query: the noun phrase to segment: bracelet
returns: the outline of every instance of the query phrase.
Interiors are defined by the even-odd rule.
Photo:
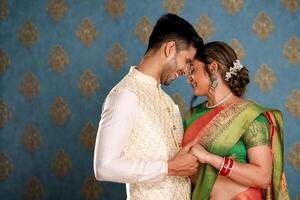
[[[224,157],[220,168],[218,174],[221,174],[221,172],[224,166],[225,161],[225,157]]]
[[[223,160],[222,164],[218,173],[219,175],[223,176],[227,176],[231,173],[234,166],[234,160],[232,159],[230,159],[226,157],[224,157]]]

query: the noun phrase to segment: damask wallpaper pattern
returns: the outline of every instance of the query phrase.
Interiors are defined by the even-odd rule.
[[[97,182],[93,175],[93,149],[103,101],[110,89],[127,73],[130,66],[138,63],[145,50],[149,36],[158,17],[163,13],[170,12],[178,14],[191,22],[205,41],[222,40],[232,45],[243,64],[247,65],[251,74],[251,83],[247,92],[247,97],[267,106],[278,108],[283,112],[285,123],[285,169],[292,199],[300,199],[300,73],[300,25],[299,0],[255,0],[251,1],[237,0],[142,0],[42,0],[38,1],[22,0],[0,0],[0,199],[24,199],[28,200],[49,199],[125,199],[125,185],[105,182]],[[179,106],[183,114],[188,109],[192,91],[186,83],[185,78],[181,78],[165,89]]]

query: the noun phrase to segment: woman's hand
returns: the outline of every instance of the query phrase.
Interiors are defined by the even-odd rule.
[[[198,158],[199,162],[204,164],[207,163],[208,163],[209,158],[210,154],[209,152],[205,150],[205,148],[198,144],[195,144],[192,148],[190,152]]]

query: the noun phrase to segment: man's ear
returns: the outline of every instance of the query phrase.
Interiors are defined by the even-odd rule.
[[[165,55],[167,58],[171,56],[172,58],[176,53],[176,45],[175,41],[170,41],[166,43],[164,43],[166,44],[162,46],[164,46],[164,51]]]
[[[208,67],[211,73],[213,74],[217,73],[219,69],[218,70],[219,67],[217,62],[214,61],[210,63]]]

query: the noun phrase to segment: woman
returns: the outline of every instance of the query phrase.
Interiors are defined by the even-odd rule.
[[[191,151],[198,159],[201,164],[197,173],[192,178],[194,186],[193,196],[193,200],[218,199],[216,200],[241,199],[253,200],[266,199],[289,199],[283,169],[283,143],[282,116],[280,111],[270,109],[262,107],[251,101],[245,100],[242,97],[246,90],[246,86],[249,82],[249,73],[245,66],[241,65],[234,50],[224,42],[212,42],[206,44],[202,52],[197,53],[196,57],[191,66],[188,81],[192,86],[195,96],[207,96],[207,101],[191,109],[191,112],[184,122],[186,131],[183,140],[183,145],[187,144],[191,141],[197,140],[197,144],[193,147]]]

